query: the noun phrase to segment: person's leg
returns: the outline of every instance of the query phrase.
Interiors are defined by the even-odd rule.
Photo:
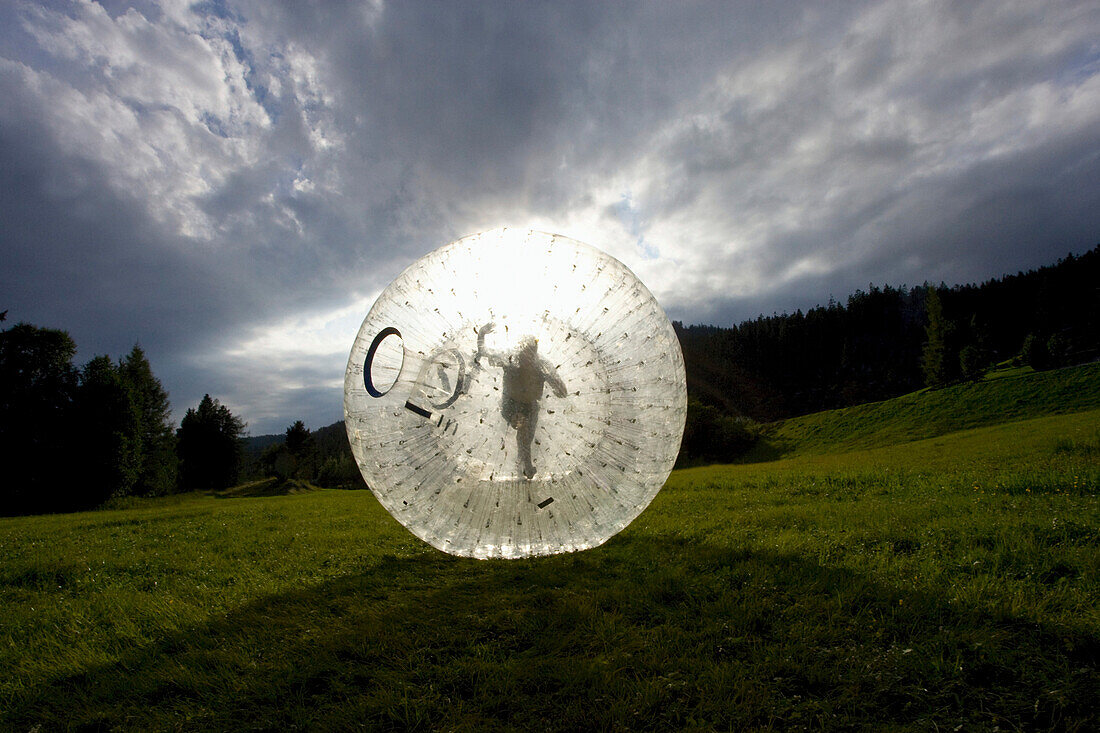
[[[517,429],[519,412],[515,401],[509,397],[503,397],[501,404],[501,412],[502,416],[510,427]]]
[[[525,476],[530,479],[535,475],[536,470],[531,457],[531,449],[534,437],[538,413],[538,402],[521,407],[517,422],[517,445],[520,461]]]

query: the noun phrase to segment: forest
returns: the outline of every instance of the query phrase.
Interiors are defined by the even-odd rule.
[[[684,353],[690,401],[679,465],[732,460],[754,446],[761,423],[894,397],[925,387],[934,388],[981,379],[993,365],[1010,363],[1042,370],[1095,360],[1100,356],[1100,248],[1038,269],[967,285],[875,286],[806,311],[763,316],[729,327],[674,324]],[[121,360],[98,355],[82,366],[73,365],[77,345],[66,331],[19,323],[0,332],[0,455],[8,476],[0,492],[0,515],[83,510],[126,496],[152,496],[197,489],[225,489],[243,481],[272,478],[326,487],[363,487],[340,421],[312,432],[298,419],[281,435],[245,437],[245,422],[208,394],[174,426],[168,396],[138,344]]]
[[[6,475],[0,494],[0,514],[11,515],[88,509],[124,496],[157,496],[183,490],[225,487],[237,482],[242,456],[244,422],[207,394],[196,408],[189,409],[174,429],[168,395],[139,344],[117,362],[103,354],[78,367],[73,364],[77,345],[67,332],[20,323],[0,332],[0,456]]]
[[[690,397],[725,414],[763,422],[894,397],[924,387],[940,387],[966,380],[979,379],[991,366],[1014,358],[1039,370],[1094,360],[1100,353],[1100,250],[1099,246],[1080,256],[1069,255],[1052,265],[975,284],[898,287],[872,285],[849,296],[846,303],[833,301],[809,310],[759,317],[728,328],[674,323],[684,352]]]

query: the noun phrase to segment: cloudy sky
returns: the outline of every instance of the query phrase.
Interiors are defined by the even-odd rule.
[[[299,417],[315,428],[341,418],[343,373],[353,336],[378,292],[414,259],[461,236],[505,224],[561,233],[598,246],[631,266],[675,320],[723,324],[840,298],[866,284],[974,281],[1040,265],[1100,243],[1100,6],[1094,1],[718,3],[534,2],[188,2],[5,2],[0,3],[0,309],[17,321],[69,330],[79,345],[81,362],[100,352],[119,357],[140,341],[180,415],[208,391],[248,421],[252,434],[279,432]]]

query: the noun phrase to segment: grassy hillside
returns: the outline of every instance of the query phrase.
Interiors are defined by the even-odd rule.
[[[1052,414],[1062,414],[1100,408],[1100,366],[1099,362],[1068,368],[1043,372],[1016,369],[993,374],[985,381],[963,384],[939,390],[924,390],[892,399],[793,418],[769,425],[761,443],[745,460],[766,460],[780,456],[843,451],[903,443],[979,426],[992,425]]]
[[[584,553],[525,561],[478,562],[445,556],[413,538],[364,491],[315,491],[277,496],[191,494],[98,513],[0,519],[0,729],[95,727],[130,729],[444,728],[449,729],[911,729],[915,730],[1098,729],[1100,710],[1100,409],[966,429],[909,443],[840,453],[824,453],[825,441],[779,462],[679,470],[639,519],[602,547]],[[902,435],[883,418],[878,435]]]

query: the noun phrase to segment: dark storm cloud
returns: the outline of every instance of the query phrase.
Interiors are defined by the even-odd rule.
[[[0,216],[4,221],[3,238],[5,265],[0,274],[4,294],[17,306],[10,315],[69,329],[85,337],[84,347],[90,351],[118,350],[138,339],[157,347],[169,345],[189,332],[201,332],[214,326],[230,302],[213,271],[188,258],[181,241],[168,241],[147,216],[141,202],[118,194],[100,166],[78,156],[59,154],[33,120],[7,115],[0,131]],[[0,91],[20,109],[18,92],[8,87]]]
[[[400,199],[386,199],[386,204],[416,207],[424,218],[439,217],[441,227],[485,199],[522,196],[522,206],[566,207],[581,194],[578,177],[611,172],[640,153],[636,147],[649,141],[643,136],[710,80],[733,56],[750,53],[762,33],[780,37],[794,31],[792,22],[801,11],[778,3],[752,17],[734,17],[728,6],[713,4],[677,9],[656,5],[581,3],[500,3],[455,3],[445,13],[414,3],[392,3],[375,15],[362,12],[362,6],[329,5],[319,14],[297,3],[257,5],[254,10],[266,25],[276,27],[306,48],[319,49],[318,60],[327,73],[338,125],[349,133],[345,183],[385,180]]]
[[[217,340],[219,332],[237,327],[260,307],[262,301],[236,273],[221,270],[213,259],[178,237],[167,236],[148,216],[141,202],[117,192],[100,167],[79,156],[60,154],[32,120],[6,115],[0,128],[0,219],[4,223],[0,240],[5,264],[0,270],[0,290],[10,319],[69,330],[77,342],[81,362],[103,352],[118,357],[140,342],[173,395],[202,396],[204,375],[187,366],[187,355]]]
[[[1100,47],[1100,14],[1091,3],[843,4],[618,3],[182,2],[12,3],[0,11],[0,187],[3,307],[12,318],[70,329],[85,354],[123,352],[140,339],[181,411],[208,391],[242,412],[254,432],[280,431],[296,418],[316,426],[338,419],[345,354],[371,298],[416,257],[479,228],[506,224],[550,228],[606,248],[642,276],[674,319],[722,323],[820,303],[874,283],[977,280],[1037,265],[1100,241]]]
[[[1097,115],[1081,110],[1097,101],[1095,40],[1096,12],[1064,5],[1040,19],[1028,7],[985,8],[973,18],[954,17],[953,9],[928,5],[918,17],[887,4],[871,9],[854,21],[839,43],[825,45],[810,37],[764,57],[746,74],[733,74],[724,92],[699,109],[699,118],[668,135],[656,159],[668,173],[655,193],[636,197],[660,218],[694,219],[695,229],[711,239],[704,259],[730,275],[726,294],[697,281],[710,298],[672,304],[671,311],[705,319],[734,320],[765,312],[806,307],[873,282],[918,283],[926,279],[952,282],[986,278],[1090,247],[1096,238]]]

